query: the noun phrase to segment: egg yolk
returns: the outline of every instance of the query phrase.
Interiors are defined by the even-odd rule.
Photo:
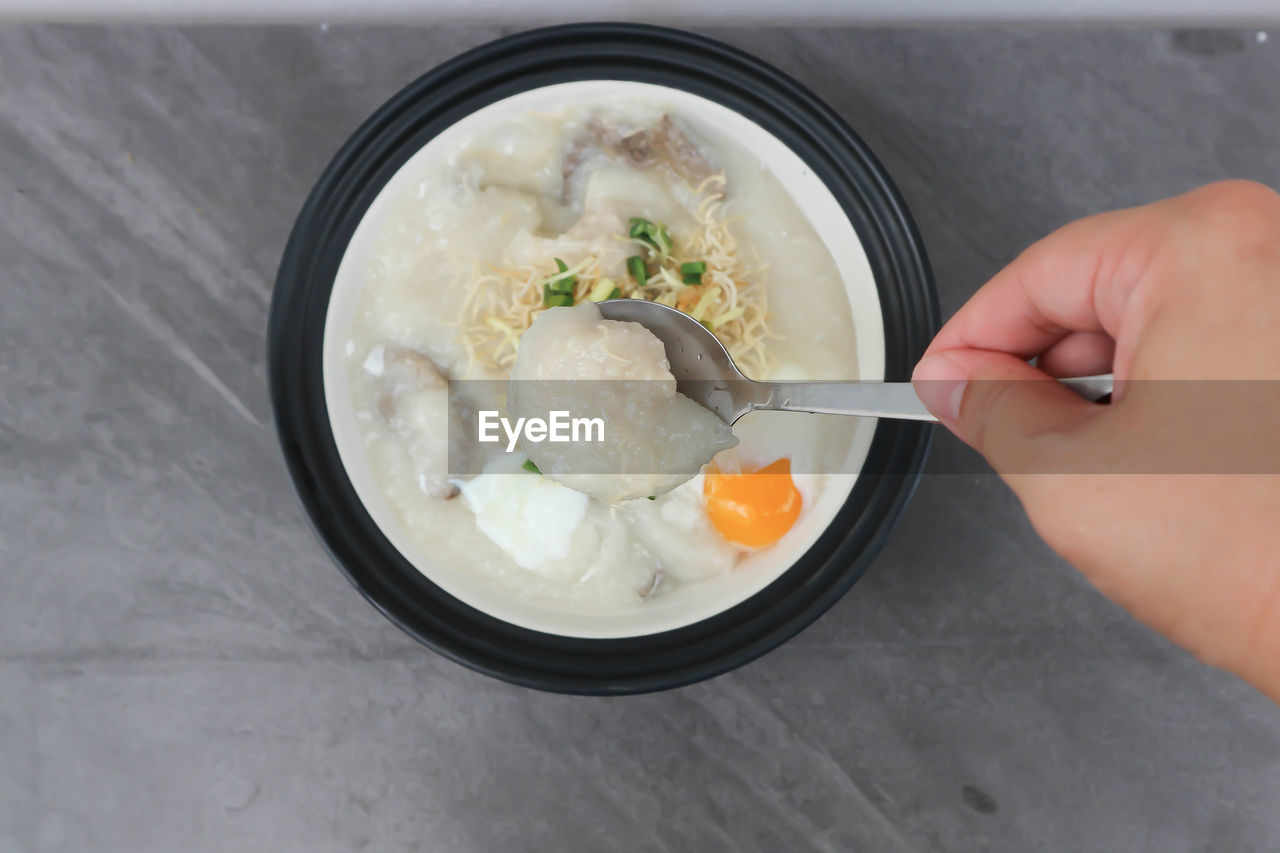
[[[749,548],[761,548],[774,544],[793,526],[801,511],[802,497],[791,476],[790,460],[783,458],[754,472],[742,473],[725,473],[709,465],[704,481],[703,494],[707,514],[712,523],[727,541]]]

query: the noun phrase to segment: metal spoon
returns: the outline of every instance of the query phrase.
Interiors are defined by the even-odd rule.
[[[936,422],[936,418],[925,408],[909,382],[841,381],[800,382],[763,382],[751,380],[741,373],[715,334],[687,314],[662,304],[639,299],[616,299],[597,303],[605,319],[640,323],[662,341],[679,392],[716,413],[730,426],[751,410],[774,410],[840,414]],[[1087,399],[1097,400],[1112,392],[1112,374],[1058,380]]]

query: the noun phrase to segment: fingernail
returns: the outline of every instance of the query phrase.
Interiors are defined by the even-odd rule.
[[[944,423],[951,425],[957,423],[961,403],[969,377],[966,371],[957,363],[943,354],[933,354],[922,359],[915,369],[912,380],[916,393],[928,409]]]

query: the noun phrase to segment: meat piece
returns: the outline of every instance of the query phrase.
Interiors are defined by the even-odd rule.
[[[592,161],[604,157],[622,161],[643,169],[663,169],[694,187],[714,173],[713,167],[686,133],[666,114],[650,127],[638,130],[620,128],[597,115],[586,123],[586,135],[573,140],[565,154],[562,163],[564,202],[574,198]]]
[[[663,119],[639,140],[635,133],[623,140],[622,148],[633,156],[644,156],[649,160],[670,169],[691,185],[698,185],[713,173],[711,166],[689,137],[673,122],[669,115],[664,115]]]
[[[413,350],[378,346],[374,348],[365,362],[365,368],[379,379],[378,412],[406,449],[417,473],[419,486],[430,498],[445,499],[454,497],[458,491],[449,481],[449,431],[454,428],[461,429],[461,424],[454,423],[450,412],[448,382],[427,357]]]

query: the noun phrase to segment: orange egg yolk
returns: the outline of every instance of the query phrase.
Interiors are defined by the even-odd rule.
[[[704,481],[703,494],[706,511],[711,522],[727,541],[749,548],[762,548],[774,544],[793,526],[801,511],[802,497],[791,476],[790,460],[783,458],[754,472],[726,473],[720,471],[713,465],[708,467]]]

